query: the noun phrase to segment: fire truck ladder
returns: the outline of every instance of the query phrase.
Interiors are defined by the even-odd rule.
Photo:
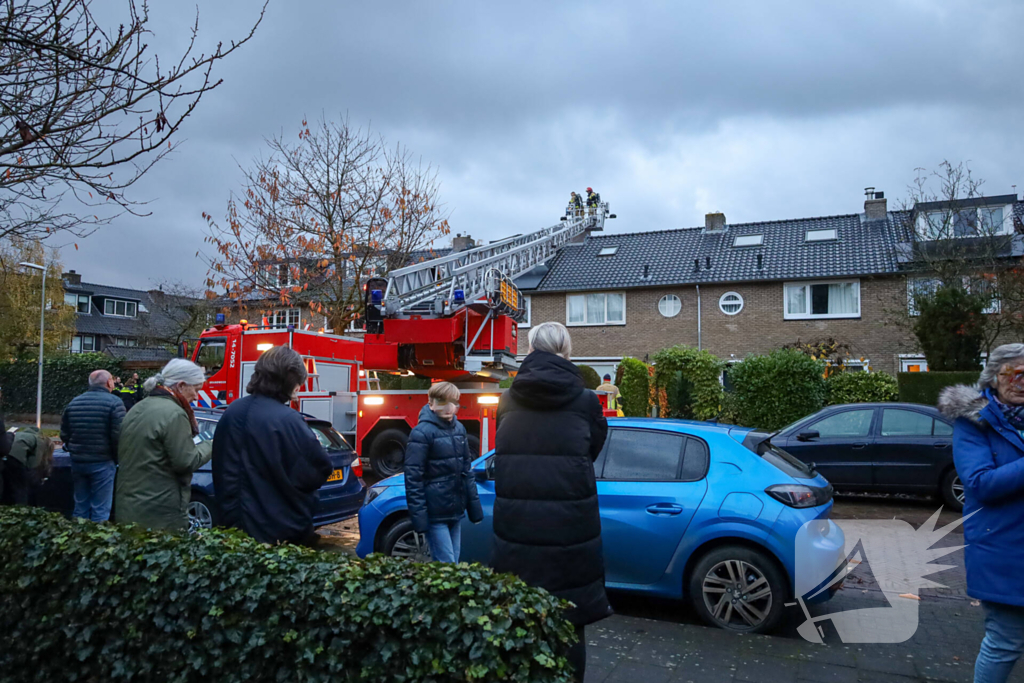
[[[524,235],[520,235],[392,271],[384,298],[386,315],[393,316],[428,313],[447,316],[464,306],[491,294],[496,282],[509,282],[548,260],[564,245],[589,230],[603,230],[605,219],[614,216],[608,213],[608,202],[601,202],[594,214],[565,217],[559,224]],[[454,295],[458,289],[465,295],[456,301]]]

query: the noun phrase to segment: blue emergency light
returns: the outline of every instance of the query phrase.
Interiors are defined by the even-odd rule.
[[[224,313],[217,313],[215,316],[215,322],[217,325],[221,325],[225,324],[226,319]]]
[[[370,301],[371,305],[380,305],[383,301],[383,291],[379,289],[375,289],[371,291]]]
[[[461,305],[465,304],[465,295],[464,290],[460,289],[456,289],[453,293],[453,305]]]

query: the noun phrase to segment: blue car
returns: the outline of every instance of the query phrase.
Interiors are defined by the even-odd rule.
[[[781,617],[784,603],[793,599],[796,580],[796,540],[801,536],[803,576],[830,578],[846,563],[843,531],[829,519],[832,508],[832,486],[814,470],[773,445],[769,434],[745,428],[701,422],[623,418],[609,420],[609,439],[594,465],[601,513],[607,588],[689,601],[706,622],[724,629],[757,633],[772,629]],[[376,552],[429,562],[425,539],[413,531],[407,512],[403,475],[396,475],[371,487],[359,515],[360,537],[357,553],[360,557]],[[473,463],[486,520],[477,526],[463,520],[461,560],[487,563],[491,552],[494,493],[492,450]],[[839,586],[816,592],[818,601],[829,598]]]
[[[313,520],[316,527],[334,523],[355,516],[362,505],[366,490],[362,479],[351,470],[357,456],[341,435],[328,422],[303,414],[308,425],[327,452],[335,468],[329,480],[319,490],[319,501]],[[33,487],[30,503],[70,516],[73,510],[73,487],[70,469],[70,457],[62,448],[54,452],[54,467],[48,479]],[[220,514],[214,489],[211,463],[207,463],[192,475],[191,500],[188,507],[189,520],[192,528],[208,528],[220,524]],[[212,438],[223,410],[195,408],[194,411],[200,430]],[[116,522],[116,508],[111,514]]]

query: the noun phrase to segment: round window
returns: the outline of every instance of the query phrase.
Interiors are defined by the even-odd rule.
[[[720,297],[719,304],[720,310],[727,315],[736,315],[743,309],[744,303],[742,296],[735,292],[727,292]]]
[[[681,301],[676,295],[670,294],[662,297],[659,302],[658,309],[662,316],[667,317],[674,317],[681,311]]]

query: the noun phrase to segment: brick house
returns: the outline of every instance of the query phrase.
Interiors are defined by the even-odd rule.
[[[811,342],[830,336],[851,346],[852,367],[890,372],[928,369],[913,337],[893,321],[912,306],[912,290],[921,278],[914,274],[919,218],[936,207],[924,204],[911,211],[888,211],[883,193],[870,193],[863,213],[743,224],[728,224],[723,213],[707,214],[704,227],[609,235],[588,235],[581,243],[565,246],[552,260],[516,282],[529,298],[529,316],[522,329],[544,321],[561,321],[571,329],[575,361],[593,366],[601,374],[612,372],[624,355],[645,359],[664,347],[679,344],[703,348],[728,361],[798,341]],[[1012,240],[1006,256],[1019,258],[1024,252],[1020,229],[1024,206],[1014,195],[974,199],[969,209],[1000,218]]]

